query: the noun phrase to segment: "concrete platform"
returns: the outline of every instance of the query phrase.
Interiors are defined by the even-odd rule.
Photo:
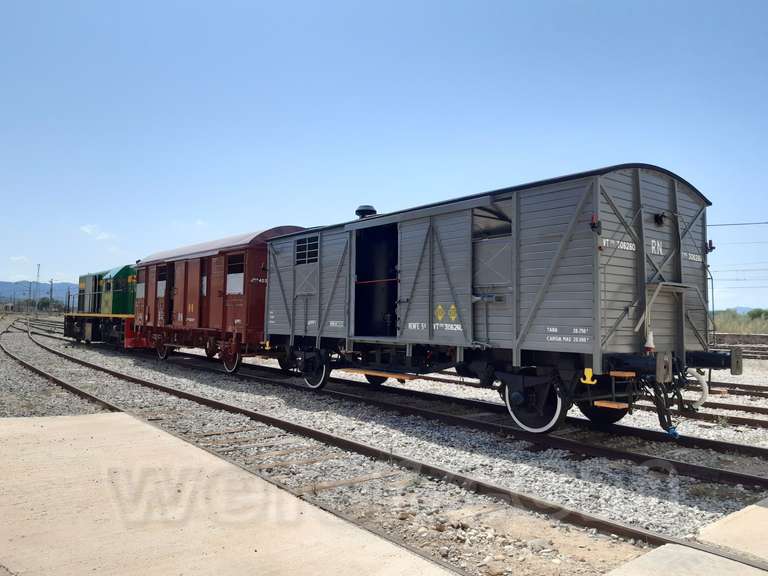
[[[733,576],[765,576],[766,572],[736,562],[679,545],[667,544],[647,553],[610,572],[608,576],[718,576],[722,575]]]
[[[768,572],[700,551],[676,545],[665,545],[638,558],[611,572],[609,576],[657,576],[662,573],[666,576],[692,576],[728,574],[728,576],[766,576]],[[768,562],[768,498],[725,517],[699,531],[698,539],[703,543],[711,544],[751,556]]]
[[[400,547],[337,518],[208,453],[125,414],[112,413],[81,416],[0,419],[0,573],[54,575],[113,574],[128,575],[227,574],[356,575],[444,575],[450,572]]]
[[[768,562],[768,498],[727,516],[701,530],[699,536],[700,541],[719,545],[753,555]]]

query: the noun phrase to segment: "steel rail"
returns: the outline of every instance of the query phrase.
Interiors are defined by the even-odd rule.
[[[97,396],[90,393],[51,374],[24,360],[7,349],[0,338],[0,350],[8,356],[28,370],[69,391],[91,402],[101,406],[112,412],[122,412],[122,409],[113,404],[106,401]],[[7,328],[0,332],[0,337],[7,332]]]
[[[30,336],[31,340],[46,351],[83,366],[109,374],[118,378],[216,409],[247,416],[252,419],[287,431],[318,440],[333,446],[392,463],[417,472],[444,480],[480,494],[495,497],[512,504],[554,517],[566,522],[644,541],[650,544],[662,544],[670,541],[666,536],[594,516],[521,493],[469,476],[458,473],[383,449],[341,436],[322,431],[285,419],[227,403],[205,396],[189,392],[130,375],[86,361],[49,347]]]
[[[29,335],[29,339],[50,352],[82,365],[111,374],[129,381],[219,410],[244,415],[254,420],[334,446],[382,461],[396,464],[402,468],[445,481],[473,492],[500,500],[514,506],[540,513],[567,523],[642,541],[652,545],[675,544],[694,549],[768,572],[768,562],[726,549],[664,535],[585,513],[469,476],[353,440],[259,412],[128,375],[102,367],[47,347]]]
[[[710,449],[721,452],[736,452],[768,459],[768,448],[691,436],[682,436],[674,439],[663,432],[617,424],[598,426],[583,418],[567,417],[567,423],[578,427],[616,435],[639,437],[646,440],[695,448]],[[374,385],[366,382],[347,380],[332,376],[328,382],[349,386],[362,387],[371,390],[390,394],[446,403],[459,404],[476,410],[480,413],[498,413],[500,417],[505,417],[509,414],[503,404],[482,400],[452,396],[423,391],[383,385]],[[265,380],[260,374],[244,374],[242,369],[284,374],[281,369],[258,365],[243,364],[239,376],[256,380]],[[212,361],[198,354],[175,351],[174,356],[185,356],[202,362],[194,368],[225,374],[223,370],[205,365]],[[525,432],[513,426],[502,423],[494,423],[493,428],[498,431],[521,434]],[[303,385],[281,381],[279,383],[296,389],[307,390]],[[314,392],[322,392],[336,395],[345,393],[326,389]],[[532,435],[534,440],[542,437],[542,435]],[[360,396],[361,401],[369,401],[366,397]],[[557,432],[547,436],[559,436]]]
[[[752,406],[726,403],[722,403],[707,401],[701,406],[705,408],[721,409],[732,411],[741,411],[747,413],[761,414],[768,415],[768,407]],[[454,379],[418,374],[418,379],[465,386],[481,388],[486,388],[478,383],[465,380],[454,380]],[[768,422],[763,422],[759,419],[751,419],[737,416],[731,417],[723,416],[723,418],[728,418],[729,422],[743,425],[768,428]],[[677,413],[673,412],[673,414],[694,419],[698,419],[707,421],[718,422],[721,418],[716,418],[700,417],[694,416],[689,413]],[[53,332],[43,328],[37,328],[52,335]],[[438,374],[451,374],[446,371],[439,371]],[[638,408],[642,410],[648,410],[640,405]],[[768,392],[764,392],[765,397],[768,397]],[[754,396],[761,396],[764,394],[754,394]],[[396,374],[391,377],[396,378]],[[755,388],[761,388],[756,385]],[[752,394],[744,394],[750,396]],[[712,385],[717,384],[713,382]]]
[[[161,429],[177,438],[228,462],[249,473],[257,476],[277,486],[298,498],[303,498],[303,494],[269,476],[250,469],[219,452],[193,442],[175,432],[164,429],[130,411],[121,408],[97,396],[80,389],[76,386],[43,371],[10,353],[0,343],[0,348],[12,358],[30,370],[43,376],[59,386],[107,407],[112,412],[128,413],[145,423]],[[408,543],[394,540],[386,533],[374,527],[367,526],[348,514],[332,508],[321,502],[311,501],[313,505],[360,528],[403,547],[433,563],[437,564],[456,574],[468,575],[467,572],[453,566],[444,560],[427,555],[420,549]],[[7,331],[3,329],[0,336]]]
[[[768,488],[768,478],[760,476],[690,463],[670,458],[631,451],[616,449],[555,435],[541,435],[525,432],[506,424],[490,422],[465,415],[459,415],[386,401],[348,392],[324,389],[322,392],[342,399],[365,403],[382,408],[441,421],[450,424],[489,432],[506,434],[517,440],[526,441],[538,446],[564,450],[580,456],[599,457],[633,462],[649,469],[668,474],[673,472],[703,480],[722,483],[750,485]],[[116,376],[131,379],[135,377],[88,362],[47,346],[30,336],[33,342],[50,352],[92,368],[98,369]],[[305,391],[306,387],[279,379],[249,374],[237,374],[242,378],[287,386]],[[203,365],[193,367],[224,374],[222,370]],[[143,379],[133,379],[138,383],[144,383]]]
[[[734,452],[768,459],[768,448],[686,435],[673,439],[663,432],[619,424],[599,426],[581,418],[567,417],[566,422],[582,429],[589,429],[613,435],[627,437],[635,437],[654,442],[675,444],[684,447],[709,449],[720,452]],[[373,385],[366,382],[346,380],[331,376],[329,382],[366,388],[399,396],[405,396],[427,400],[452,403],[474,408],[480,412],[495,412],[506,418],[507,412],[506,407],[502,404],[429,392],[382,385]],[[243,369],[257,370],[265,372],[284,374],[281,369],[258,365],[243,364],[240,373],[233,376],[249,379],[268,381],[267,377],[257,374],[244,374]],[[204,362],[193,368],[225,374],[223,370],[211,367],[215,361],[198,354],[175,351],[173,357],[185,357]],[[512,425],[494,424],[496,432],[525,433]],[[281,380],[271,382],[306,391],[304,386]],[[69,338],[37,333],[42,336],[73,343]],[[326,389],[313,392],[339,395],[344,393]],[[350,399],[373,403],[373,401],[365,397],[350,397]],[[408,406],[395,405],[406,411]],[[462,382],[454,381],[458,386]],[[141,352],[135,349],[134,353]]]
[[[765,386],[753,384],[729,383],[721,382],[710,382],[710,390],[719,388],[725,390],[727,394],[747,396],[764,397],[762,398],[768,397],[768,386]],[[701,390],[698,386],[695,388]]]
[[[669,409],[672,415],[693,420],[726,424],[734,424],[757,428],[768,428],[768,419],[751,418],[742,416],[733,416],[725,414],[718,414],[707,412],[698,412],[682,411],[678,409]],[[633,409],[649,412],[656,412],[656,407],[641,404],[635,404]],[[726,410],[742,410],[738,405],[727,405]],[[709,408],[717,408],[710,404]]]

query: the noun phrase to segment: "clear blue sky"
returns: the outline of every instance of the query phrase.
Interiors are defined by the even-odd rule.
[[[0,0],[0,280],[30,279],[39,261],[43,279],[75,280],[79,273],[133,261],[155,250],[280,224],[315,225],[349,219],[359,203],[371,203],[383,211],[621,162],[637,161],[661,164],[691,181],[713,201],[709,222],[768,220],[768,113],[768,2],[269,2],[45,2]],[[712,230],[718,248],[710,262],[722,278],[753,278],[719,282],[717,305],[768,305],[768,288],[744,288],[768,285],[768,227]]]

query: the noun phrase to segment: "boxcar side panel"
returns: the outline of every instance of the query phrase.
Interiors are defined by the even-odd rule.
[[[294,265],[293,271],[295,286],[293,297],[294,303],[295,335],[302,336],[316,335],[317,323],[316,317],[319,262]]]
[[[429,341],[431,330],[432,307],[430,300],[430,281],[432,264],[432,223],[428,217],[401,221],[399,227],[399,288],[398,321],[400,338],[412,341]]]
[[[266,328],[268,335],[287,335],[291,334],[292,320],[294,247],[294,242],[293,238],[272,241],[267,245],[268,279],[268,294]]]
[[[157,265],[156,299],[156,326],[165,326],[167,322],[168,290],[168,265]]]
[[[323,231],[320,240],[320,248],[319,252],[322,263],[320,274],[320,306],[315,312],[321,336],[326,337],[344,338],[347,333],[347,323],[346,310],[349,276],[349,265],[351,253],[349,234],[342,230]],[[319,330],[315,329],[309,333],[316,334]]]
[[[197,328],[199,325],[200,299],[200,259],[192,259],[186,262],[187,271],[186,278],[186,293],[184,313],[184,325],[188,328]]]
[[[674,180],[668,176],[651,170],[639,169],[644,214],[646,245],[646,253],[649,258],[648,273],[649,280],[656,272],[656,268],[649,262],[652,261],[661,268],[660,276],[669,281],[680,281],[677,269],[678,262],[676,257],[667,258],[677,247],[677,219],[673,216],[676,212],[674,198]],[[656,215],[665,215],[661,224],[656,219]]]
[[[594,208],[594,179],[589,178],[521,191],[519,201],[519,250],[518,259],[520,348],[533,350],[592,353],[595,335],[593,325],[594,287],[593,264],[597,241],[590,224]]]
[[[602,197],[600,218],[602,225],[600,263],[602,275],[602,304],[601,335],[611,334],[606,347],[613,352],[633,352],[643,347],[645,337],[633,330],[642,313],[642,301],[638,302],[643,293],[645,278],[645,267],[641,264],[644,230],[647,225],[648,216],[640,213],[639,172],[633,169],[613,172],[600,177],[601,193],[608,195],[610,201]]]
[[[245,273],[245,287],[247,302],[246,311],[247,315],[246,322],[246,331],[248,340],[255,343],[263,340],[265,295],[267,282],[265,256],[266,252],[266,244],[260,243],[251,247],[247,250]]]
[[[474,306],[474,337],[475,341],[501,348],[514,348],[517,329],[515,318],[515,304],[516,300],[515,277],[513,268],[518,250],[516,239],[516,197],[495,201],[493,214],[483,209],[476,209],[473,214],[473,294],[478,299]]]
[[[707,254],[706,213],[699,213],[705,208],[703,200],[686,185],[681,183],[678,186],[678,212],[683,232],[690,227],[681,244],[682,283],[692,286],[685,293],[685,305],[687,314],[685,338],[687,350],[701,350],[709,347],[707,332],[709,327],[708,318],[709,286],[707,272]]]
[[[686,350],[705,348],[707,323],[706,303],[707,299],[704,200],[681,181],[657,171],[643,168],[632,168],[612,172],[600,177],[603,197],[600,218],[603,228],[600,262],[603,275],[601,287],[602,311],[602,331],[608,337],[605,351],[630,353],[642,351],[646,338],[646,328],[640,321],[644,319],[653,333],[656,349],[662,351],[681,351],[684,343]],[[660,281],[692,286],[682,294],[667,286],[657,290]]]
[[[210,293],[208,297],[209,305],[209,328],[221,330],[223,326],[224,306],[224,296],[226,265],[226,257],[221,255],[211,258],[210,285]]]
[[[210,307],[211,281],[210,273],[212,266],[212,257],[200,258],[200,271],[199,292],[200,296],[199,309],[199,325],[203,328],[210,328],[210,323],[209,317]]]
[[[148,275],[146,291],[146,326],[156,326],[157,310],[157,293],[156,289],[157,269],[157,265],[151,265],[148,271]]]
[[[143,326],[145,322],[146,306],[147,270],[148,268],[139,268],[136,272],[135,311],[134,309],[135,326]]]
[[[471,259],[472,255],[471,236],[471,210],[467,209],[456,212],[438,215],[433,218],[432,266],[433,276],[432,285],[433,289],[431,317],[433,342],[437,344],[454,345],[468,345],[472,343],[471,306]]]
[[[187,261],[178,261],[170,265],[175,266],[175,281],[172,297],[174,302],[173,305],[173,313],[172,326],[176,328],[183,328],[185,324],[185,312],[186,308],[185,304],[187,280]]]
[[[226,330],[230,332],[237,332],[244,336],[245,322],[245,300],[246,288],[244,280],[245,278],[245,262],[247,255],[240,253],[226,255],[226,267],[224,305],[225,313],[225,322]]]
[[[457,211],[433,216],[401,221],[399,225],[399,263],[400,293],[398,311],[400,337],[406,340],[445,345],[468,345],[472,342],[471,281],[471,209]]]

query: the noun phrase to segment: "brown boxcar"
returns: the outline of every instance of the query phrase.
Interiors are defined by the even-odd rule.
[[[130,346],[154,347],[161,358],[165,358],[171,349],[181,347],[203,347],[210,358],[219,354],[228,373],[236,371],[243,356],[267,353],[264,338],[264,317],[267,274],[267,239],[303,230],[295,226],[281,226],[264,231],[238,235],[152,254],[137,262],[137,279],[135,317],[136,334]]]

